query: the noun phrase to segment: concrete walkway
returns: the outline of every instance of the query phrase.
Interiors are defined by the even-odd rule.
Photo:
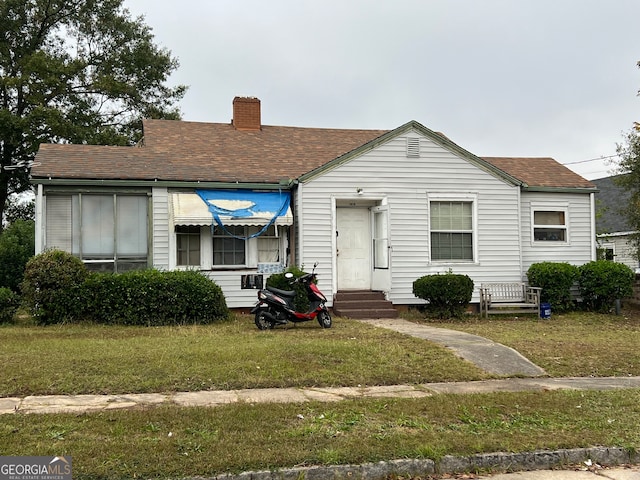
[[[381,319],[361,320],[364,322],[379,327],[390,329],[411,336],[428,340],[442,345],[452,350],[460,357],[471,362],[486,371],[497,375],[512,376],[524,376],[531,377],[547,375],[545,371],[515,350],[511,348],[476,335],[416,323],[397,318]]]
[[[338,387],[278,388],[185,392],[140,394],[89,395],[61,395],[14,397],[0,398],[0,415],[4,414],[71,413],[164,405],[213,407],[234,403],[301,403],[314,401],[329,402],[361,398],[420,398],[443,394],[470,394],[500,392],[548,391],[565,389],[578,390],[606,390],[632,388],[640,388],[640,376],[635,377],[561,378],[518,378],[463,382],[449,382],[414,385],[402,385],[359,387]]]

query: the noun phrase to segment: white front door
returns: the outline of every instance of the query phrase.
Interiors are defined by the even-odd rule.
[[[371,236],[370,213],[368,208],[337,208],[337,254],[338,290],[357,290],[362,289],[369,290],[371,286]]]

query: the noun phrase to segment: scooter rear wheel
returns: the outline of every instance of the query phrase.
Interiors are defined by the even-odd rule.
[[[274,324],[265,316],[263,311],[258,311],[255,315],[255,323],[258,329],[261,330],[272,329],[274,328]]]
[[[317,318],[318,322],[322,328],[331,328],[332,324],[332,319],[328,311],[323,311],[318,314]]]

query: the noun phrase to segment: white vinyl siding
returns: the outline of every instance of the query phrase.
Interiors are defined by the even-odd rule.
[[[592,230],[591,215],[591,203],[589,194],[539,192],[522,192],[522,231],[523,271],[525,275],[531,264],[545,261],[558,262],[567,262],[577,266],[592,260],[592,247],[595,242],[595,234]],[[563,212],[565,219],[566,241],[536,241],[534,235],[534,216],[536,211]]]
[[[451,269],[456,273],[469,274],[478,288],[483,281],[521,281],[520,228],[519,188],[509,184],[415,132],[408,132],[406,137],[402,135],[299,186],[294,204],[296,208],[298,263],[309,266],[318,260],[319,288],[331,299],[338,286],[334,273],[335,229],[333,214],[337,202],[386,202],[389,216],[389,265],[391,280],[388,298],[397,304],[414,304],[420,301],[412,294],[413,282],[422,275],[441,273]],[[473,262],[433,262],[430,257],[429,199],[446,199],[452,192],[474,202],[475,214],[475,253]],[[420,157],[407,158],[407,137],[420,136]],[[357,188],[361,188],[363,193],[357,194]]]
[[[170,233],[169,226],[170,221],[169,214],[169,197],[167,188],[161,187],[154,187],[152,191],[152,263],[154,268],[161,270],[167,270],[171,268],[170,258],[172,249],[174,249],[173,237]]]

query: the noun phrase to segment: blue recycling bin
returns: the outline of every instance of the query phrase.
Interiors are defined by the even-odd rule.
[[[551,304],[549,303],[541,303],[540,306],[540,318],[544,319],[548,319],[551,318]]]

